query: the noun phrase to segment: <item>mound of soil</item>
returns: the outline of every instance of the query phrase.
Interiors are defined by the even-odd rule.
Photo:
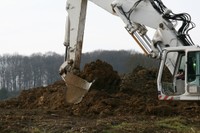
[[[119,89],[120,81],[121,81],[120,77],[117,72],[118,71],[113,70],[113,67],[109,64],[105,62],[100,60],[96,60],[95,62],[91,62],[91,63],[85,65],[83,71],[81,73],[80,78],[81,76],[84,80],[85,79],[90,82],[94,81],[93,86],[92,84],[91,89],[99,90],[103,90],[107,92],[114,93],[112,92],[117,92]]]
[[[65,96],[66,86],[64,81],[58,81],[53,84],[43,87],[32,88],[32,89],[22,91],[18,97],[4,101],[0,101],[0,128],[1,132],[22,132],[26,133],[33,132],[64,132],[68,133],[75,132],[114,132],[118,133],[125,132],[161,132],[165,133],[172,132],[195,132],[200,130],[199,124],[200,112],[200,102],[170,101],[158,101],[157,94],[156,80],[157,70],[153,69],[146,69],[142,67],[138,67],[131,73],[119,76],[117,72],[113,70],[112,66],[105,62],[98,60],[95,62],[91,62],[90,64],[86,64],[80,75],[82,77],[89,81],[95,81],[90,90],[79,104],[69,104],[65,102]]]
[[[82,102],[75,105],[65,103],[65,93],[66,87],[64,81],[58,81],[51,85],[44,87],[40,87],[22,91],[20,95],[16,98],[5,101],[0,103],[0,108],[8,108],[31,109],[62,109],[66,110],[69,114],[77,116],[98,117],[115,116],[139,114],[156,115],[160,116],[164,116],[179,115],[177,114],[200,116],[200,111],[199,102],[193,102],[171,101],[159,101],[157,98],[156,80],[157,70],[153,69],[146,69],[142,67],[138,67],[131,73],[123,75],[120,77],[117,72],[113,70],[112,66],[105,62],[98,60],[95,62],[91,62],[90,64],[86,64],[80,76],[90,81],[96,80],[93,85],[91,89],[84,98]]]
[[[22,108],[31,109],[41,108],[46,109],[53,109],[64,108],[65,102],[64,97],[65,83],[62,81],[58,81],[53,84],[45,87],[39,87],[21,91],[20,95],[16,98],[13,98],[9,100],[3,101],[1,101],[0,106],[2,108],[6,108],[8,109],[13,108],[17,108],[24,109]]]

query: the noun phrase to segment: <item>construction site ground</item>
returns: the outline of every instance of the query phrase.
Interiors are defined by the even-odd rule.
[[[156,82],[157,70],[153,69],[147,69],[140,67],[136,68],[132,73],[120,75],[108,64],[99,60],[86,65],[80,76],[90,81],[96,79],[90,90],[79,104],[70,104],[66,103],[65,98],[66,85],[63,81],[59,81],[45,87],[39,87],[26,90],[23,90],[18,97],[10,99],[4,101],[0,101],[0,132],[3,133],[200,133],[200,102],[196,101],[159,101],[157,97],[157,91]]]

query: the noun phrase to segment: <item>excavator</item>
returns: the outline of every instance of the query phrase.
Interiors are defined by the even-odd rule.
[[[160,64],[157,79],[158,100],[184,100],[191,101],[200,100],[200,50],[199,46],[194,44],[188,33],[195,25],[191,20],[190,14],[182,13],[176,14],[166,7],[161,0],[89,0],[89,1],[104,9],[108,12],[120,18],[124,23],[127,31],[141,48],[147,56],[160,60]],[[59,70],[61,77],[65,82],[67,87],[66,92],[66,101],[69,103],[76,104],[82,101],[83,97],[87,94],[91,86],[96,81],[89,82],[83,79],[79,76],[83,42],[85,24],[88,0],[71,0],[67,0],[66,7],[67,12],[66,23],[66,30],[64,44],[66,48],[65,60]],[[155,31],[151,39],[148,35],[149,29]]]

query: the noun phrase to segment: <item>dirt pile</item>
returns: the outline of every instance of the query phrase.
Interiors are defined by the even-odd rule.
[[[95,81],[91,87],[91,89],[99,90],[103,90],[107,92],[117,92],[119,89],[119,85],[121,80],[119,75],[118,75],[117,71],[113,70],[113,67],[109,64],[105,62],[100,60],[96,60],[95,62],[91,62],[91,63],[85,65],[83,71],[82,71],[80,76],[84,79],[85,79],[90,82]]]
[[[50,109],[55,109],[64,108],[65,102],[64,97],[65,83],[62,81],[58,81],[53,84],[45,87],[40,87],[34,88],[27,90],[23,90],[17,98],[14,98],[6,101],[2,101],[0,104],[0,107],[8,108],[20,108],[33,109],[37,108]]]
[[[50,109],[57,110],[61,109],[66,111],[71,115],[80,116],[95,117],[118,116],[131,115],[135,114],[146,115],[168,116],[175,115],[185,115],[199,117],[200,115],[200,111],[199,102],[193,102],[171,101],[159,101],[157,98],[156,80],[157,72],[155,69],[147,69],[140,67],[136,68],[132,73],[124,75],[120,77],[117,72],[113,70],[112,66],[104,62],[99,60],[86,65],[81,75],[84,78],[90,81],[96,80],[93,85],[91,89],[85,97],[81,103],[75,105],[67,104],[64,97],[66,87],[64,81],[58,81],[51,85],[44,87],[40,87],[22,91],[19,97],[6,101],[0,102],[0,108],[8,108],[31,109]]]

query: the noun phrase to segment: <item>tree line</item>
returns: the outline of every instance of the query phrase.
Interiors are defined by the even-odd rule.
[[[9,55],[11,54],[0,55],[0,98],[2,94],[2,92],[11,92],[17,92],[22,90],[46,85],[51,84],[56,81],[61,79],[59,73],[59,68],[62,63],[64,59],[64,55],[61,55],[53,52],[49,52],[44,54],[38,53],[33,54],[29,56],[25,56],[17,54]],[[132,71],[136,67],[139,65],[147,68],[152,67],[158,67],[158,61],[156,61],[139,53],[132,51],[126,51],[122,50],[118,51],[106,51],[99,50],[92,52],[82,54],[81,69],[83,69],[85,63],[89,63],[98,59],[105,61],[113,66],[114,70],[118,71],[120,73],[128,73]]]
[[[138,66],[142,66],[145,68],[158,68],[159,64],[159,61],[155,59],[153,59],[145,55],[132,50],[127,51],[127,50],[112,51],[98,50],[97,51],[91,52],[90,52],[83,54],[82,62],[84,62],[81,65],[82,69],[84,65],[86,63],[88,63],[97,59],[99,59],[107,62],[113,66],[114,70],[119,71],[117,72],[121,74],[123,73],[127,73],[131,72]]]
[[[63,63],[63,56],[60,55],[55,53],[49,52],[45,54],[37,53],[30,56],[24,56],[16,54],[12,55],[7,54],[2,56],[0,56],[0,88],[5,89],[9,91],[17,91],[21,90],[35,87],[40,86],[47,85],[59,79],[58,69],[61,64],[62,61]]]

